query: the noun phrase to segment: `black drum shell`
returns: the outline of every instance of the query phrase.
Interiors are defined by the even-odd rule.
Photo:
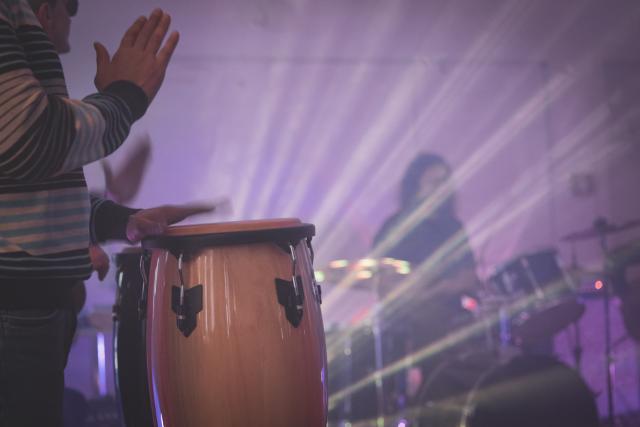
[[[140,250],[120,253],[115,256],[117,271],[117,288],[116,303],[114,307],[114,359],[116,391],[122,418],[126,427],[154,427],[149,396],[146,356],[146,329],[145,314],[146,290],[141,272],[141,257],[144,257],[142,266],[148,274],[149,264],[149,258]]]

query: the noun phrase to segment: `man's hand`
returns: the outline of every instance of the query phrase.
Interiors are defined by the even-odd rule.
[[[117,51],[112,58],[106,48],[98,42],[94,43],[97,59],[97,70],[95,80],[96,88],[101,91],[114,82],[120,80],[130,81],[141,87],[151,102],[157,93],[163,81],[166,70],[179,39],[179,34],[174,31],[162,46],[170,25],[171,17],[160,9],[155,9],[149,17],[139,17],[126,32]]]
[[[228,209],[229,201],[225,199],[217,203],[211,204],[166,205],[154,208],[142,210],[138,212],[130,217],[127,225],[126,234],[127,238],[130,242],[135,243],[146,237],[160,235],[164,233],[169,225],[179,222],[193,215]]]
[[[92,244],[89,248],[89,253],[93,269],[93,270],[97,272],[99,280],[102,281],[105,277],[109,269],[110,260],[108,256],[100,246]]]

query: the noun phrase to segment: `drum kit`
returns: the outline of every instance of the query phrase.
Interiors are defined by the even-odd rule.
[[[371,317],[359,327],[338,327],[328,331],[327,340],[329,351],[329,386],[331,395],[340,395],[352,385],[374,377],[399,360],[410,360],[417,343],[429,345],[453,329],[475,323],[485,325],[473,336],[425,362],[418,360],[391,376],[368,384],[347,395],[330,407],[330,425],[395,426],[471,426],[500,425],[480,423],[481,405],[470,397],[478,395],[479,390],[535,374],[540,375],[554,371],[557,393],[565,394],[574,391],[583,398],[579,403],[587,402],[587,412],[597,421],[596,409],[587,387],[573,370],[548,356],[541,356],[555,334],[578,320],[584,311],[584,306],[578,301],[570,281],[559,264],[554,251],[543,251],[518,257],[498,269],[487,282],[478,306],[466,306],[475,313],[453,318],[451,310],[438,311],[437,302],[425,310],[433,313],[431,322],[417,314],[422,308],[411,305],[412,297],[405,298],[403,315],[396,308]],[[335,266],[319,273],[324,282],[344,280],[345,275],[354,273],[361,278],[352,289],[353,305],[366,300],[376,306],[405,276],[384,271],[376,280],[376,273],[363,274],[362,265],[400,265],[398,260],[383,259],[341,262],[342,277]],[[434,326],[433,317],[443,326],[448,324],[451,328]],[[368,297],[358,297],[358,293],[367,295],[367,283],[371,286]],[[429,335],[429,339],[421,339],[417,334]],[[415,385],[416,368],[420,378]],[[360,316],[349,319],[357,322]],[[471,414],[476,415],[472,424]],[[484,402],[490,406],[495,402]]]
[[[327,413],[327,369],[324,331],[320,307],[321,291],[314,278],[312,239],[315,229],[293,218],[172,227],[165,235],[143,241],[142,248],[123,252],[116,256],[118,288],[114,308],[114,350],[117,391],[123,419],[127,427],[277,426],[325,426]]]
[[[357,278],[347,298],[358,311],[349,313],[343,309],[339,316],[326,313],[325,320],[334,320],[334,326],[326,331],[329,357],[329,426],[391,426],[470,427],[527,425],[568,426],[599,426],[599,418],[594,395],[580,372],[581,351],[579,322],[585,311],[583,293],[574,279],[574,273],[563,266],[554,249],[519,255],[497,268],[483,284],[471,323],[482,324],[483,345],[473,340],[458,346],[427,363],[404,363],[422,352],[406,342],[415,341],[416,328],[404,328],[420,310],[411,304],[412,296],[404,297],[404,318],[399,321],[397,306],[389,315],[379,306],[387,293],[405,279],[401,274],[372,266],[398,265],[403,261],[386,259],[377,260],[335,261],[318,273],[330,297],[332,285],[343,282],[348,274]],[[611,371],[611,336],[609,314],[608,272],[598,274],[602,288],[597,291],[606,306],[604,313],[606,392],[611,426],[615,426]],[[640,221],[616,227],[598,222],[592,229],[566,235],[563,240],[570,242],[599,238],[606,258],[621,251],[608,251],[606,245],[607,235],[640,226]],[[572,367],[558,360],[553,354],[554,336],[571,327],[576,330]],[[404,364],[401,369],[389,369],[400,361]],[[423,330],[432,327],[421,319]],[[362,313],[380,313],[364,317]],[[447,323],[450,319],[442,318],[440,322]],[[634,259],[640,262],[637,250]],[[405,274],[411,270],[407,264]]]

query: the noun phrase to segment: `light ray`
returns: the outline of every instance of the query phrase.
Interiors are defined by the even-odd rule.
[[[291,153],[295,151],[295,145],[301,143],[297,138],[302,138],[303,117],[308,118],[307,123],[312,123],[311,129],[305,129],[305,133],[317,134],[324,134],[327,128],[338,133],[340,121],[351,111],[355,109],[354,102],[363,98],[362,90],[366,87],[363,83],[371,72],[365,61],[357,66],[346,86],[353,89],[344,94],[344,98],[336,108],[322,116],[331,118],[328,122],[322,121],[323,129],[316,129],[317,122],[309,116],[323,96],[321,76],[327,70],[319,64],[311,69],[312,74],[305,79],[306,83],[299,98],[301,107],[295,110],[293,115],[287,121],[293,124],[286,127],[281,138],[281,147],[277,150],[283,153]],[[283,173],[287,172],[297,180],[302,179],[305,183],[309,180],[312,174],[307,162],[302,159],[299,165],[292,165],[287,156],[277,156],[271,172],[262,186],[255,210],[259,215],[266,216],[269,200],[281,189],[278,185]],[[384,23],[377,22],[371,23],[379,29],[370,40],[362,56],[366,58],[372,54],[390,35],[396,28],[395,24],[399,21],[402,15],[402,2],[392,2],[387,5],[387,10],[380,14],[384,17]],[[325,48],[313,49],[322,53],[333,51],[337,42],[344,37],[344,32],[334,31],[333,43],[325,43]],[[284,211],[281,215],[297,215],[297,211]],[[309,188],[299,182],[295,189]],[[317,159],[318,153],[307,156],[312,159]],[[323,142],[318,142],[315,147],[323,148]],[[332,138],[326,137],[327,141]]]
[[[480,240],[486,240],[499,229],[505,227],[545,197],[549,191],[543,186],[533,186],[537,173],[533,171],[520,179],[513,187],[513,192],[517,194],[522,193],[527,189],[527,198],[515,205],[508,213],[498,217],[498,221],[490,221],[496,216],[490,211],[471,223],[470,227]],[[413,274],[399,285],[379,304],[383,307],[388,305],[418,283],[428,281],[428,278],[437,275],[437,266],[448,254],[452,257],[464,255],[459,251],[465,249],[460,244],[465,236],[458,234],[449,239],[428,259],[415,269]],[[575,132],[567,136],[562,143],[556,146],[554,157],[561,158],[572,152],[581,140],[581,136],[588,134],[602,125],[607,116],[603,106],[592,113],[594,120],[591,126],[578,127]],[[585,159],[585,164],[594,163],[614,154],[617,148],[613,146],[605,146],[597,152],[590,152],[584,153],[585,158],[589,155],[590,159]],[[335,344],[328,346],[328,354],[333,355],[336,351],[335,347],[343,342],[344,338],[356,329],[357,325],[345,331],[342,337],[337,338]],[[361,323],[371,322],[374,312],[363,319]],[[429,296],[437,295],[437,291],[427,290]],[[545,165],[538,165],[539,169]],[[569,171],[564,175],[568,177]]]
[[[437,128],[439,124],[447,118],[452,108],[451,100],[459,98],[455,95],[461,93],[474,83],[474,79],[468,79],[468,70],[457,70],[453,74],[438,91],[421,114],[421,118],[408,128],[396,146],[395,153],[405,152],[412,141],[411,137],[427,117],[432,129]],[[514,18],[519,14],[519,19],[524,17],[522,5],[531,5],[527,2],[509,2],[503,6],[491,23],[488,30],[470,47],[465,57],[485,57],[499,46],[498,39],[509,28],[518,25],[519,20]],[[378,127],[368,134],[358,146],[356,153],[352,156],[353,162],[336,181],[343,183],[353,181],[353,177],[369,172],[371,165],[370,161],[378,151],[384,149],[386,133],[380,130],[389,126]],[[325,198],[321,210],[314,216],[314,222],[321,227],[328,222],[328,216],[336,214],[336,207],[340,200],[345,200],[350,190],[347,185],[340,185],[330,192],[329,197]],[[395,102],[386,106],[380,116],[383,121],[394,114],[394,104],[405,101],[399,96],[394,96]],[[292,206],[289,211],[295,211],[301,201],[299,197],[291,201]],[[413,88],[413,79],[403,78],[399,81],[410,81]]]
[[[256,183],[260,182],[260,175],[261,170],[259,166],[264,160],[266,153],[271,147],[271,142],[268,137],[278,122],[275,119],[285,101],[286,92],[282,90],[267,90],[265,98],[258,100],[257,120],[254,135],[251,139],[248,152],[244,152],[245,165],[244,169],[252,173],[251,177],[240,180],[240,186],[235,193],[236,197],[235,203],[241,218],[247,219],[254,218],[256,212],[252,209],[250,195]],[[284,81],[291,68],[286,62],[272,62],[267,63],[267,71],[269,75],[268,86],[278,87],[280,82]],[[299,39],[289,37],[282,40],[280,46],[274,46],[273,51],[278,56],[287,58],[292,52],[296,52],[297,47],[300,43]],[[337,40],[336,35],[337,31],[327,31],[323,36],[316,39],[316,46],[312,46],[310,50],[323,51],[331,47]],[[303,6],[307,9],[313,2],[307,0]],[[337,22],[335,27],[341,27]]]
[[[546,93],[542,92],[537,95],[513,115],[513,119],[509,121],[507,125],[500,129],[474,154],[453,174],[453,180],[457,183],[464,182],[483,166],[495,153],[501,149],[520,131],[533,120],[547,104],[548,100]],[[448,196],[447,190],[440,189],[394,229],[392,233],[371,251],[366,258],[379,258],[397,243],[402,237],[411,232],[420,221],[436,209]],[[329,309],[354,282],[354,277],[349,277],[339,284],[327,298],[325,302],[326,309]],[[572,80],[563,75],[549,82],[549,91],[557,96],[568,87]]]
[[[349,204],[347,212],[341,211],[341,215],[346,216],[353,211],[356,207],[360,207],[373,195],[381,193],[380,189],[386,189],[388,184],[388,177],[393,166],[399,163],[399,151],[390,152],[386,162],[382,164],[370,169],[371,177],[367,186],[359,191],[355,196],[353,201]],[[335,232],[326,236],[319,236],[318,240],[318,244],[321,249],[321,258],[323,253],[336,253],[339,248],[343,246],[346,238],[350,233],[336,227]],[[590,54],[585,56],[582,60],[578,61],[578,69],[584,68],[588,69],[592,59],[597,57],[601,52],[608,48],[615,36],[619,35],[619,30],[617,29],[601,39],[601,43],[590,50]],[[538,56],[542,56],[543,53],[549,51],[554,44],[570,26],[571,23],[575,21],[575,16],[574,19],[566,20],[565,25],[559,26],[555,33],[541,49]],[[420,119],[430,123],[428,114],[424,114]],[[553,99],[548,99],[548,103],[552,103]],[[509,119],[509,124],[516,118]],[[322,220],[317,220],[316,223],[322,223]],[[541,93],[540,97],[545,97]],[[555,100],[560,94],[554,98]]]

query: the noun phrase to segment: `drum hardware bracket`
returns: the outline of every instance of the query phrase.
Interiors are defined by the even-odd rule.
[[[177,314],[177,327],[186,338],[195,330],[197,324],[197,315],[203,308],[202,295],[203,297],[203,285],[198,285],[191,288],[183,290],[181,287],[173,286],[171,303],[173,312]]]
[[[124,280],[123,275],[120,271],[117,275],[117,279],[118,289],[116,296],[116,300],[112,307],[112,321],[119,321],[119,316],[122,297],[121,294],[122,294],[123,280]]]
[[[311,244],[311,237],[306,239],[307,248],[309,252],[311,262],[312,274],[312,287],[314,295],[318,304],[322,305],[322,291],[321,286],[317,282],[315,278],[315,271],[313,267],[313,263],[315,258],[315,254],[313,248]]]
[[[294,327],[298,327],[301,321],[303,314],[302,306],[304,299],[304,292],[302,287],[298,288],[298,292],[296,292],[296,286],[293,281],[288,281],[276,278],[275,282],[278,301],[285,309],[286,318]],[[302,280],[300,276],[297,276],[296,281],[300,283]]]
[[[149,251],[144,250],[140,259],[139,264],[139,268],[142,279],[142,286],[139,297],[137,306],[138,314],[138,319],[142,320],[146,317],[147,299],[147,291],[149,283],[147,273],[148,264],[150,261],[151,256]]]
[[[172,286],[171,305],[172,310],[177,316],[177,327],[185,337],[189,336],[197,326],[197,315],[203,308],[203,286],[200,284],[187,289],[185,288],[182,270],[183,254],[180,254],[178,261],[178,270],[180,281],[180,286]]]
[[[278,302],[285,307],[285,313],[287,318],[294,327],[299,326],[303,315],[304,293],[301,277],[296,275],[297,265],[297,258],[294,243],[289,243],[288,247],[290,256],[292,261],[292,272],[291,276],[292,280],[288,281],[276,278],[275,280]]]
[[[322,290],[321,285],[320,285],[316,282],[315,277],[311,280],[313,280],[313,284],[317,301],[320,306],[322,303]]]

